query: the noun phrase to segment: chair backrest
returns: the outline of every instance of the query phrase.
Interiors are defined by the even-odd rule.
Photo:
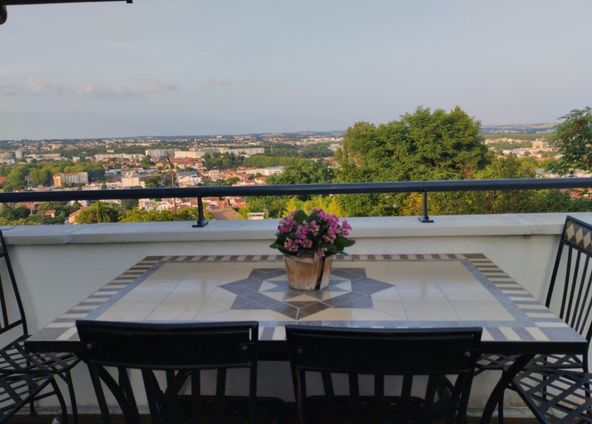
[[[592,336],[592,318],[591,314],[592,306],[592,266],[590,262],[592,257],[592,225],[567,215],[563,229],[545,303],[547,307],[553,308],[558,315],[575,330],[590,340]]]
[[[2,278],[2,273],[0,273],[0,335],[4,334],[22,325],[22,335],[28,335],[28,329],[23,305],[16,281],[14,273],[9,256],[7,246],[2,231],[0,231],[0,260],[3,260],[5,265],[5,273],[4,275],[8,277],[8,281]]]
[[[217,370],[214,422],[224,422],[225,410],[224,406],[227,369],[233,368],[246,368],[250,369],[249,382],[249,413],[252,419],[255,413],[258,329],[257,322],[181,324],[156,324],[93,321],[76,321],[82,347],[81,357],[88,365],[104,422],[110,424],[111,420],[101,381],[108,387],[120,406],[127,423],[140,424],[140,418],[128,372],[134,368],[141,371],[153,424],[184,422],[185,418],[197,423],[204,413],[201,391],[200,379],[202,370]],[[187,410],[179,401],[178,393],[189,381],[191,386],[191,407]],[[159,370],[167,377],[162,389],[157,377]],[[117,370],[117,380],[108,371],[109,367]]]
[[[302,422],[306,422],[307,411],[305,406],[307,397],[306,374],[311,372],[320,373],[326,400],[327,417],[323,420],[337,422],[334,384],[332,376],[336,374],[346,374],[348,378],[347,412],[354,422],[367,422],[370,413],[375,418],[395,414],[391,422],[433,422],[436,418],[445,419],[449,422],[462,421],[466,410],[475,362],[478,357],[482,328],[470,328],[421,329],[417,330],[347,329],[306,326],[287,326],[286,330],[299,415]],[[391,398],[385,406],[385,376],[402,376],[402,383],[395,409]],[[359,375],[374,375],[374,392],[370,402],[360,395]],[[417,375],[427,377],[427,384],[423,397],[412,396]],[[454,385],[447,384],[446,376],[457,376]],[[448,396],[444,399],[443,390],[446,385]]]

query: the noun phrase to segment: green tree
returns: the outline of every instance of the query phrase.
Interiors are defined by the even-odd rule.
[[[97,201],[79,214],[76,218],[76,222],[79,224],[87,224],[100,223],[117,222],[119,219],[119,210],[113,205],[105,202]]]
[[[295,165],[289,166],[285,168],[283,173],[271,176],[267,179],[268,184],[310,184],[330,182],[333,178],[333,171],[323,162],[319,162],[308,160]]]
[[[305,159],[294,157],[268,156],[264,155],[254,155],[244,159],[243,165],[253,167],[263,167],[282,166],[286,166],[297,165],[303,162]]]
[[[157,188],[162,187],[161,183],[162,175],[160,174],[156,174],[149,176],[145,181],[145,187],[148,188]]]
[[[122,199],[121,202],[121,208],[124,210],[129,210],[138,207],[139,203],[138,199]]]
[[[29,166],[22,164],[14,165],[7,175],[8,183],[7,188],[14,190],[19,189],[23,189],[26,185],[26,177],[29,171]]]
[[[263,212],[266,218],[274,218],[282,216],[287,202],[287,199],[281,196],[261,196],[248,198],[247,204],[238,211],[241,216],[246,219],[249,213]]]
[[[304,210],[306,213],[310,214],[313,209],[318,208],[322,209],[326,212],[342,217],[347,216],[347,212],[343,208],[339,199],[335,196],[314,196],[308,200],[301,200],[297,197],[290,198],[287,202],[284,210],[282,216],[288,216],[293,210],[300,209]]]
[[[197,220],[197,210],[194,208],[184,208],[177,211],[167,210],[161,211],[138,209],[133,209],[126,212],[120,220],[120,222],[142,222],[165,221],[193,221]],[[205,215],[208,220],[212,219],[212,215],[209,211],[205,211]]]
[[[418,108],[414,114],[404,114],[401,119],[377,126],[366,122],[358,122],[347,130],[342,147],[337,153],[336,157],[339,167],[336,177],[338,181],[347,182],[393,181],[441,179],[443,177],[455,179],[472,177],[476,170],[482,169],[491,159],[480,133],[480,124],[457,107],[448,112],[438,109],[433,111],[425,108]],[[388,215],[400,213],[409,195],[373,194],[340,196],[341,201],[349,215]]]
[[[592,108],[586,107],[583,109],[575,109],[566,115],[562,117],[563,121],[556,126],[555,136],[552,142],[561,156],[557,170],[565,174],[572,172],[577,169],[588,170],[592,169]]]
[[[152,167],[153,163],[151,160],[152,159],[148,156],[144,156],[140,161],[140,165],[145,169],[149,169]]]

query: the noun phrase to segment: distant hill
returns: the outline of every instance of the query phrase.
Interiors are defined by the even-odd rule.
[[[530,134],[549,133],[554,131],[555,123],[537,123],[535,124],[519,124],[497,125],[483,125],[481,129],[481,133],[513,133]]]

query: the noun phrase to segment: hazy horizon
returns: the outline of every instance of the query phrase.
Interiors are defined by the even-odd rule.
[[[138,0],[132,5],[121,2],[8,7],[8,21],[0,27],[0,139],[55,139],[191,135],[269,133],[344,130],[356,121],[387,122],[419,107],[450,109],[457,105],[486,126],[552,123],[571,110],[589,105],[592,98],[592,55],[587,54],[592,31],[587,21],[592,14],[592,1],[574,0],[569,3],[547,0],[502,0],[488,3],[462,0],[411,2],[375,0],[369,4],[351,0],[304,1],[293,3],[264,0],[242,1]]]

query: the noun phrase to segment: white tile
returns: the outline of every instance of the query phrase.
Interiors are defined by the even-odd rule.
[[[459,318],[466,321],[514,321],[514,317],[504,308],[500,306],[480,307],[462,307],[454,306],[454,309]]]
[[[285,327],[281,326],[283,327],[276,327],[273,336],[273,340],[285,340],[286,338],[286,336]]]
[[[60,319],[74,319],[74,320],[78,319],[82,319],[87,317],[88,313],[67,313],[60,316]]]
[[[210,316],[221,312],[230,311],[230,308],[233,302],[232,299],[228,301],[224,301],[210,302],[205,303],[199,311],[196,317],[198,319],[208,318]]]
[[[381,301],[400,301],[401,299],[397,287],[392,287],[386,289],[373,294],[371,296],[374,302]]]
[[[405,308],[401,302],[393,301],[386,301],[384,302],[380,301],[376,301],[372,304],[376,310],[389,314],[393,319],[398,320],[403,320],[407,319]]]
[[[53,322],[47,325],[46,327],[49,328],[69,328],[75,326],[75,322],[73,321],[71,322]]]
[[[295,320],[287,316],[277,312],[270,310],[261,310],[255,309],[253,310],[249,310],[247,316],[246,320],[259,321],[295,321]]]
[[[248,310],[227,310],[215,313],[206,315],[201,314],[201,312],[196,315],[195,319],[199,321],[201,320],[206,321],[213,321],[211,322],[220,321],[247,321],[249,312]]]
[[[539,329],[541,328],[533,327],[526,327],[526,331],[528,331],[535,340],[540,341],[547,341],[550,339]]]
[[[395,316],[392,314],[380,311],[380,310],[367,309],[359,308],[351,309],[351,319],[358,321],[391,321],[396,320]],[[401,310],[401,318],[398,318],[403,320],[406,316],[403,310]]]
[[[553,321],[555,322],[538,322],[536,323],[537,327],[542,328],[566,328],[568,327],[565,323],[561,322]]]
[[[526,315],[531,318],[556,318],[556,317],[553,313],[549,311],[550,312],[526,312]]]
[[[406,312],[408,320],[417,321],[448,321],[450,320],[455,321],[459,319],[455,312],[450,308],[428,308],[406,308]]]
[[[509,327],[499,327],[499,329],[505,337],[508,340],[513,341],[517,341],[521,340],[521,339],[517,333],[515,332],[513,328]]]
[[[57,340],[61,340],[59,341],[65,340],[69,340],[73,335],[77,333],[77,328],[75,327],[71,327],[73,328],[70,328],[57,337]]]

